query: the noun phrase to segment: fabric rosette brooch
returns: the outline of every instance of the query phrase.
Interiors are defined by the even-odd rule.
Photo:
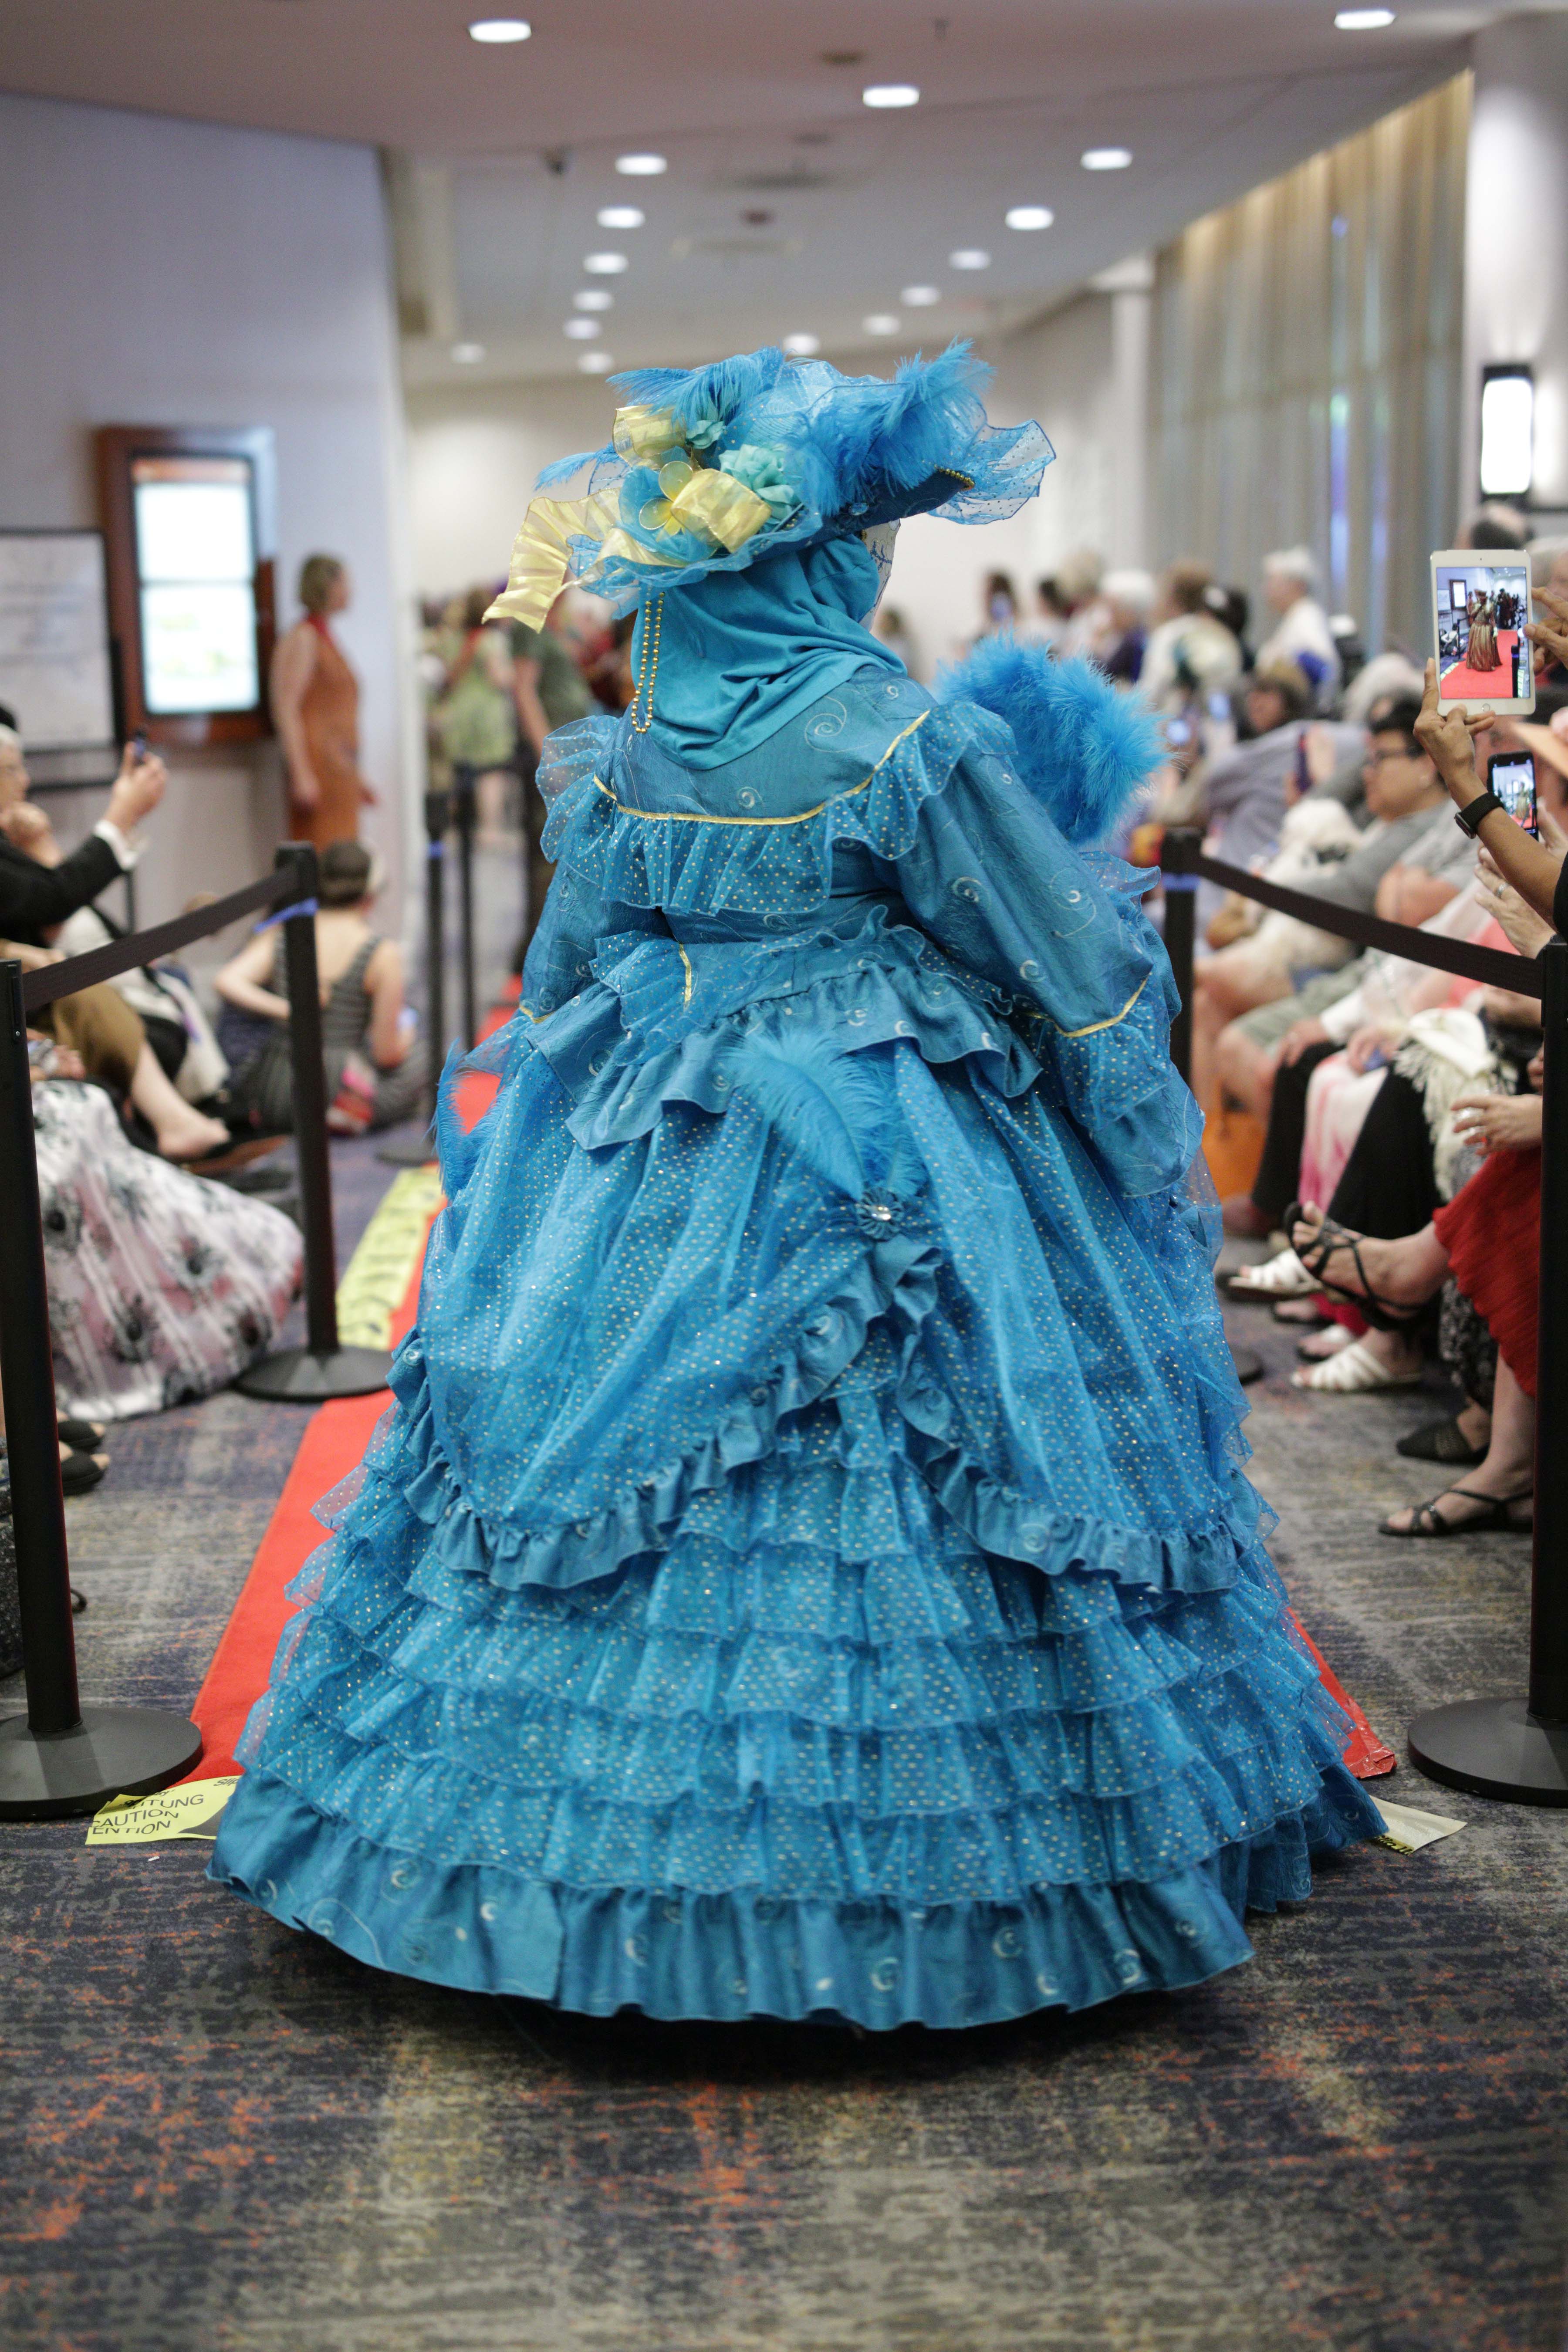
[[[727,426],[719,415],[679,419],[670,409],[631,404],[616,411],[611,447],[626,469],[616,488],[573,500],[537,499],[531,504],[513,550],[507,585],[486,615],[542,625],[569,575],[590,590],[620,566],[686,569],[719,555],[735,555],[761,534],[784,528],[802,510],[803,496],[789,478],[785,454],[779,446],[749,443],[712,455]]]

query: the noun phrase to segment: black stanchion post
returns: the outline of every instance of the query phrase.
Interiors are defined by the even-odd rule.
[[[195,1726],[174,1709],[79,1705],[77,1677],[21,964],[0,961],[0,1384],[4,1396],[27,1703],[26,1714],[0,1720],[0,1818],[54,1818],[91,1811],[112,1795],[145,1793],[172,1782],[199,1759],[203,1742]]]
[[[425,1129],[414,1137],[382,1147],[377,1158],[389,1165],[423,1166],[437,1157],[428,1129],[434,1118],[446,1050],[444,877],[446,835],[448,824],[448,794],[443,790],[425,794],[426,852],[426,1005],[427,1075]]]
[[[452,795],[458,852],[462,1035],[466,1051],[472,1051],[477,1039],[477,1013],[473,890],[473,843],[475,814],[475,777],[472,770],[458,767]]]
[[[1411,1759],[1429,1777],[1475,1794],[1534,1805],[1568,1806],[1568,1453],[1558,1441],[1568,1405],[1568,942],[1555,937],[1542,952],[1543,1052],[1542,1146],[1531,1656],[1527,1696],[1459,1702],[1426,1712],[1408,1727]]]
[[[244,1393],[274,1401],[312,1402],[370,1393],[384,1385],[391,1358],[387,1351],[339,1346],[336,1312],[336,1272],[319,981],[314,929],[317,859],[310,845],[287,844],[277,851],[278,866],[293,869],[295,899],[283,923],[289,993],[294,1124],[305,1252],[306,1347],[280,1350],[249,1368],[235,1383]]]
[[[1202,847],[1202,836],[1194,830],[1168,826],[1164,832],[1161,863],[1164,895],[1164,941],[1180,998],[1180,1009],[1172,1024],[1170,1042],[1171,1057],[1183,1078],[1191,1081],[1192,1015],[1195,907],[1198,880],[1194,864]]]

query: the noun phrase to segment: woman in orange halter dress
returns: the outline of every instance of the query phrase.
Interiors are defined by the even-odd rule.
[[[361,808],[376,798],[359,772],[358,762],[358,682],[331,634],[329,616],[346,608],[351,589],[346,567],[333,556],[311,555],[301,568],[298,592],[305,614],[278,643],[272,665],[270,698],[288,768],[289,836],[322,849],[334,841],[357,838]]]

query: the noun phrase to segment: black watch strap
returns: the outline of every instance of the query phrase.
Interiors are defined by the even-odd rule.
[[[1459,828],[1473,838],[1477,836],[1481,823],[1494,811],[1506,811],[1504,804],[1496,794],[1489,790],[1464,806],[1456,810],[1455,820]]]

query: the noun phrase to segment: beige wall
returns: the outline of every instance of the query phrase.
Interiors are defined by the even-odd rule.
[[[417,804],[421,730],[411,726],[412,607],[404,507],[402,417],[381,188],[374,152],[345,144],[227,130],[108,110],[0,97],[0,521],[15,526],[78,525],[96,521],[90,432],[100,423],[269,425],[277,436],[281,620],[293,618],[292,582],[302,555],[320,545],[347,557],[357,588],[340,634],[362,679],[363,766],[384,797],[365,827],[391,867],[390,919],[397,920],[407,806]],[[283,816],[277,756],[271,747],[218,757],[179,756],[138,882],[143,920],[172,913],[196,889],[230,889],[269,864]],[[87,829],[102,801],[76,795],[51,803],[69,838]]]

